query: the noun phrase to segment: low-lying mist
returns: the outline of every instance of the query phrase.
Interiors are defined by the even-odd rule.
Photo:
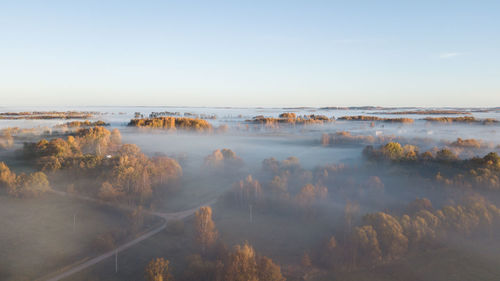
[[[475,116],[475,121],[496,118],[498,113],[465,111],[385,112],[380,109],[258,109],[191,109],[173,108],[163,112],[141,108],[113,108],[106,112],[91,112],[90,121],[71,119],[82,114],[58,112],[56,120],[32,120],[48,114],[26,114],[31,120],[0,120],[0,198],[8,227],[0,230],[0,244],[7,249],[0,259],[0,277],[7,280],[49,279],[88,260],[118,249],[129,241],[115,262],[126,270],[115,269],[110,258],[70,275],[67,280],[121,280],[130,276],[135,280],[149,280],[170,274],[178,280],[394,280],[448,280],[443,272],[459,271],[468,280],[492,280],[500,274],[498,261],[500,218],[500,144],[497,135],[500,128],[497,122],[469,121],[456,115]],[[19,253],[26,250],[28,244],[37,255],[24,262]],[[16,238],[18,232],[20,239],[30,241],[23,246]],[[30,215],[35,205],[41,214]],[[468,263],[462,268],[455,267],[454,263]],[[440,118],[447,113],[455,119]],[[33,266],[44,258],[45,264]],[[25,266],[34,268],[23,272]]]

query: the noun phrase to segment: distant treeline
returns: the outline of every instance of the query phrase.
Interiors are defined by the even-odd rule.
[[[100,120],[96,121],[92,121],[86,120],[84,121],[73,121],[58,125],[54,126],[57,128],[73,128],[86,127],[105,126],[109,126],[110,124]]]
[[[213,130],[212,125],[207,121],[202,119],[182,117],[177,117],[167,116],[165,117],[146,118],[138,119],[133,119],[129,122],[128,126],[145,128],[159,128],[173,130],[177,129],[190,130],[200,132],[209,132]]]
[[[461,117],[428,117],[423,119],[430,122],[452,123],[472,123],[491,124],[498,123],[499,121],[495,119],[491,118],[481,119],[476,119],[475,117],[469,116],[465,116]]]
[[[9,120],[18,120],[22,119],[33,120],[42,119],[40,120],[49,119],[87,119],[95,115],[101,114],[99,112],[75,111],[57,112],[59,111],[34,111],[32,112],[8,112],[0,113],[0,120],[4,119]]]
[[[331,107],[321,107],[320,110],[376,110],[391,109],[377,106],[367,106],[349,107],[337,107],[333,106]]]
[[[152,112],[149,114],[149,118],[155,118],[167,116],[179,116],[179,118],[182,114],[179,112],[173,112],[165,111],[163,112]],[[187,112],[186,112],[182,115],[185,117],[197,118],[202,119],[213,119],[211,120],[217,119],[217,116],[215,115],[203,114],[198,114]]]
[[[477,119],[472,116],[462,116],[458,117],[427,117],[422,120],[430,122],[453,123],[474,123],[487,125],[488,124],[494,124],[499,122],[498,120],[491,118],[481,119]],[[392,123],[413,123],[415,120],[411,118],[387,118],[375,116],[359,115],[355,116],[347,116],[339,117],[338,120],[359,121],[380,121]]]
[[[416,115],[455,115],[470,114],[472,113],[468,111],[452,110],[413,110],[409,111],[394,111],[375,112],[370,114],[384,114],[403,115],[411,114]]]
[[[413,123],[415,119],[407,118],[385,118],[373,116],[359,115],[357,116],[345,116],[338,118],[338,120],[359,121],[380,121],[392,123]]]
[[[268,127],[276,127],[280,124],[298,125],[315,124],[322,124],[330,122],[334,122],[335,118],[329,118],[323,115],[313,115],[315,114],[308,115],[298,116],[294,113],[286,112],[281,114],[280,114],[278,118],[272,117],[266,117],[261,115],[253,117],[254,118],[250,120],[246,120],[246,122],[264,125]]]
[[[353,135],[347,131],[342,131],[334,133],[328,134],[324,133],[321,138],[321,144],[324,146],[340,145],[359,144],[386,143],[392,141],[396,141],[402,139],[401,137],[380,135],[382,136],[362,135]]]

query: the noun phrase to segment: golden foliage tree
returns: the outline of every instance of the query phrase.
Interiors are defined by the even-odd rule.
[[[209,206],[204,206],[199,209],[195,214],[195,219],[196,239],[201,248],[204,254],[208,248],[212,247],[215,243],[217,239],[218,235],[215,225],[212,219],[212,208]]]
[[[242,245],[236,245],[230,255],[228,263],[225,268],[225,273],[224,278],[228,281],[259,281],[259,275],[258,277],[256,258],[255,252],[252,246],[251,246],[246,242]]]
[[[377,237],[377,233],[371,225],[366,225],[361,227],[356,227],[352,233],[351,238],[352,242],[354,245],[356,254],[353,260],[358,260],[360,264],[365,265],[373,265],[381,261],[382,257],[382,253],[380,247]]]
[[[257,258],[257,273],[259,281],[284,281],[285,279],[282,275],[280,266],[276,265],[270,258],[263,256]]]
[[[174,279],[173,278],[170,272],[169,261],[163,258],[157,258],[150,261],[146,268],[146,280],[151,281],[171,281]]]
[[[371,225],[377,234],[377,237],[380,244],[380,248],[382,252],[384,258],[388,260],[392,260],[400,257],[405,254],[408,248],[408,238],[404,234],[403,228],[396,218],[388,214],[382,212],[378,212],[374,214],[370,214],[366,215],[364,219],[367,224]]]

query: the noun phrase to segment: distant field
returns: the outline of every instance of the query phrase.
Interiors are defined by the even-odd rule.
[[[125,228],[128,223],[126,217],[118,211],[79,200],[64,198],[54,194],[48,194],[42,198],[28,199],[18,199],[4,196],[0,196],[0,280],[33,280],[66,266],[97,254],[97,250],[92,250],[93,241],[98,235],[114,229]],[[75,231],[73,231],[73,218],[76,213]]]

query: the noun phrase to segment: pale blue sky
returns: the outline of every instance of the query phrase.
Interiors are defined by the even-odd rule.
[[[403,106],[500,106],[500,1],[270,1],[89,1],[44,1],[0,0],[0,105],[160,105],[219,106],[330,106],[361,105]]]

